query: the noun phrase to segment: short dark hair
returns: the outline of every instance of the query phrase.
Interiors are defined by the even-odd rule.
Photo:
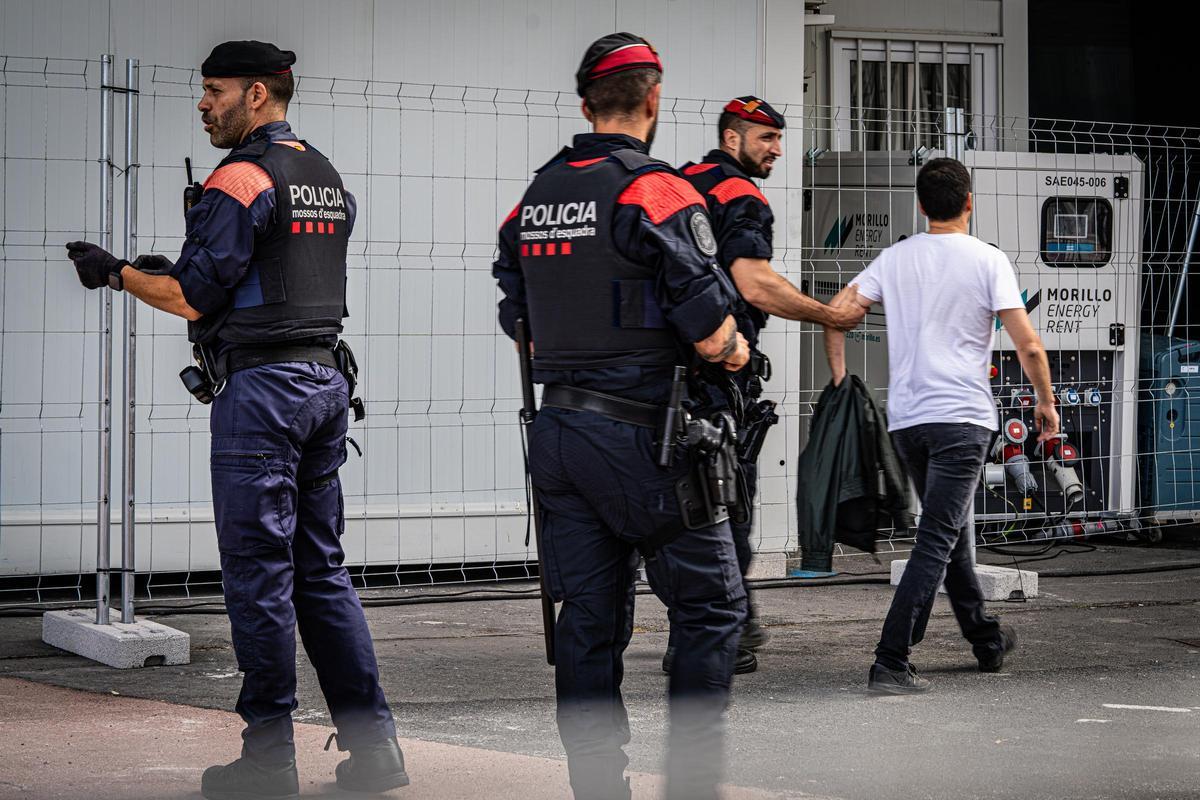
[[[961,162],[952,158],[944,157],[930,160],[919,171],[916,182],[918,199],[928,218],[937,221],[953,220],[960,216],[964,211],[971,188],[971,180],[969,172]]]
[[[267,90],[269,97],[286,108],[289,104],[294,94],[294,79],[290,70],[284,73],[259,76],[245,77],[241,78],[243,90],[247,90],[256,82],[262,83]]]
[[[747,128],[751,125],[751,122],[740,117],[732,112],[723,111],[720,116],[718,122],[718,143],[723,144],[723,135],[726,129],[732,129],[740,134],[744,133]]]
[[[628,70],[595,80],[588,85],[584,92],[584,101],[592,115],[597,118],[626,117],[631,116],[644,101],[648,92],[661,81],[661,73],[656,69],[645,68]]]

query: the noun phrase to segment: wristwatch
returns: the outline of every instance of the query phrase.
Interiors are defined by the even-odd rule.
[[[123,291],[123,280],[121,276],[121,272],[128,262],[122,260],[113,270],[108,273],[108,282],[109,288],[115,291]]]

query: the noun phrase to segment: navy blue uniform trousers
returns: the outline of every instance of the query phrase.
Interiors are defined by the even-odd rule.
[[[715,798],[723,761],[724,713],[728,699],[739,629],[745,620],[745,595],[728,523],[693,531],[683,530],[674,485],[684,472],[688,457],[681,447],[672,470],[657,468],[653,452],[654,431],[589,413],[543,407],[530,431],[530,466],[541,515],[541,541],[548,591],[562,605],[556,628],[556,664],[557,722],[567,756],[571,784],[577,799],[629,797],[623,776],[628,760],[622,749],[631,735],[621,694],[622,658],[632,636],[638,543],[666,529],[683,531],[646,561],[647,576],[654,593],[668,606],[677,653],[668,691],[671,718],[667,760],[668,798]]]
[[[210,424],[212,489],[225,598],[238,665],[245,678],[236,708],[246,724],[242,754],[264,763],[290,762],[294,753],[291,713],[296,706],[296,628],[315,668],[343,749],[372,744],[395,735],[394,722],[379,684],[376,656],[360,603],[344,565],[340,538],[344,529],[343,497],[336,471],[346,460],[348,386],[341,374],[332,368],[312,363],[282,363],[233,372],[224,391],[213,401]]]

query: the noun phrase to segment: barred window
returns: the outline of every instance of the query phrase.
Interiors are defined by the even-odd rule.
[[[839,115],[837,149],[866,150],[910,150],[920,146],[942,150],[946,149],[945,108],[964,109],[969,147],[984,149],[995,147],[994,136],[984,132],[1000,112],[997,46],[973,43],[934,42],[833,38],[831,50],[832,102],[849,113]]]

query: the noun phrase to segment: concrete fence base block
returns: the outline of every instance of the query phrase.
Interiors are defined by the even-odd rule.
[[[45,643],[109,666],[124,669],[163,665],[178,665],[190,663],[190,638],[188,634],[149,620],[140,620],[128,624],[115,621],[108,625],[96,625],[94,610],[72,609],[45,613],[43,617],[42,639]],[[111,619],[120,620],[120,611],[112,610]]]
[[[1000,601],[1022,597],[1029,599],[1038,597],[1038,573],[1032,571],[989,565],[978,564],[975,570],[981,587],[984,599],[990,601]],[[908,562],[906,558],[891,561],[890,581],[893,586],[898,584]],[[939,589],[939,593],[945,593],[945,588],[943,584]]]

